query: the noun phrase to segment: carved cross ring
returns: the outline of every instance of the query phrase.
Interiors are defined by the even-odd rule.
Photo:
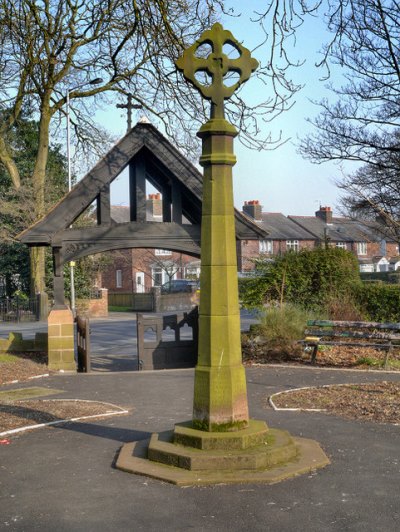
[[[257,68],[258,64],[257,60],[251,57],[250,51],[244,47],[235,39],[230,31],[224,30],[220,23],[216,23],[210,30],[206,30],[194,44],[184,51],[183,55],[176,61],[177,68],[183,72],[184,77],[194,85],[205,98],[210,100],[216,105],[222,107],[224,99],[229,99],[241,84],[248,80],[252,72]],[[239,78],[237,82],[230,86],[224,85],[224,77],[230,72],[235,72],[239,74]],[[195,77],[197,72],[205,72],[211,76],[212,82],[208,85],[200,83]],[[223,51],[223,46],[226,44],[231,45],[238,53],[240,57],[233,59],[229,58]],[[212,52],[206,57],[197,57],[196,52],[203,44],[207,44],[211,46]]]

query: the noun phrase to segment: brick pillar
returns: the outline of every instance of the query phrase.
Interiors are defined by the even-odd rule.
[[[67,307],[62,309],[52,309],[48,318],[48,365],[50,370],[76,371],[74,332],[74,321],[72,311]]]

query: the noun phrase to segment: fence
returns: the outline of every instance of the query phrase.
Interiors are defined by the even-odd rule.
[[[40,303],[38,297],[28,299],[17,297],[10,298],[6,297],[0,299],[0,321],[7,322],[34,321],[40,321]]]
[[[43,320],[47,320],[48,314],[48,297],[46,293],[38,294],[33,298],[22,298],[17,296],[12,298],[6,297],[0,297],[0,321],[7,322],[30,322]]]
[[[88,319],[77,316],[75,320],[77,327],[77,333],[76,337],[77,347],[78,371],[81,372],[91,372],[91,363],[90,356],[91,358],[90,337],[90,325]]]
[[[128,308],[134,311],[150,312],[154,310],[154,296],[153,292],[141,293],[108,293],[108,302],[109,306],[118,307],[123,307]]]
[[[196,292],[188,293],[181,292],[166,294],[160,294],[160,287],[152,287],[151,292],[143,293],[109,293],[108,298],[108,302],[109,306],[128,308],[133,311],[142,312],[159,312],[180,311],[189,310],[197,306],[199,302],[199,297]]]

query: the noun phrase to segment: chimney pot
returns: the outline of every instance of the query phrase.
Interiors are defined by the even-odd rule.
[[[261,221],[262,219],[262,207],[260,204],[259,200],[252,200],[248,201],[245,201],[243,207],[243,212],[257,221]]]
[[[315,213],[316,217],[322,220],[326,223],[332,223],[332,220],[333,214],[330,206],[320,206],[319,210]]]

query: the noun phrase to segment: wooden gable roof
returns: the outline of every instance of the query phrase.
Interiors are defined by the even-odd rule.
[[[113,146],[113,147],[46,215],[19,235],[19,240],[29,245],[55,245],[64,239],[66,232],[73,232],[70,226],[93,202],[107,192],[112,181],[133,161],[141,157],[146,160],[146,176],[157,188],[158,180],[176,180],[182,192],[182,214],[194,225],[200,224],[201,218],[202,184],[202,174],[150,123],[140,122]],[[266,233],[253,222],[235,209],[236,230],[238,239],[256,239],[265,237]],[[103,230],[87,229],[88,233],[93,233],[90,238],[102,238],[106,231],[110,235],[110,230],[103,226]],[[114,238],[118,229],[114,227],[111,232]],[[75,230],[76,236],[82,237],[83,232]],[[137,229],[137,224],[131,227],[131,232]]]

